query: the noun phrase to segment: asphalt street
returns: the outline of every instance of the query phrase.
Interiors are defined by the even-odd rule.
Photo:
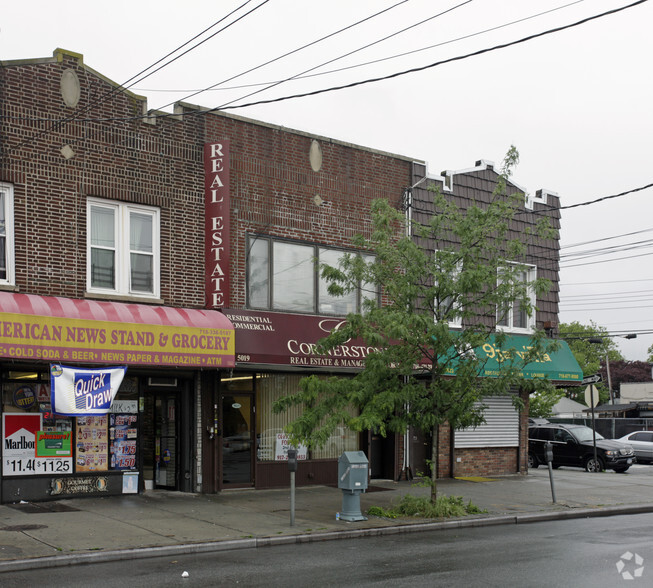
[[[243,490],[207,495],[152,491],[143,494],[59,500],[48,503],[21,503],[0,505],[0,582],[4,580],[3,572],[40,568],[70,567],[83,564],[135,560],[147,560],[161,556],[175,558],[190,554],[230,552],[288,545],[332,542],[385,535],[396,536],[438,531],[445,535],[465,528],[515,526],[536,522],[608,517],[618,524],[616,516],[653,512],[653,466],[636,465],[623,475],[612,472],[588,473],[580,469],[561,468],[553,472],[557,501],[553,502],[548,468],[537,468],[525,475],[486,478],[478,477],[439,480],[439,493],[463,497],[485,511],[481,514],[443,520],[405,517],[394,519],[369,515],[362,521],[348,522],[335,518],[343,504],[343,492],[334,487],[316,486],[296,488],[295,525],[290,524],[290,488],[271,490]],[[361,513],[366,513],[371,506],[389,507],[406,494],[427,496],[429,489],[412,483],[374,480],[368,491],[360,496]]]

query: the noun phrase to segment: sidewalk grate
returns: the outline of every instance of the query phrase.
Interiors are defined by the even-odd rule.
[[[17,525],[2,527],[0,527],[0,531],[15,532],[23,532],[41,529],[48,528],[47,525],[33,524],[28,524],[26,525]]]
[[[34,503],[22,502],[20,503],[14,503],[4,505],[26,513],[30,513],[67,512],[78,512],[80,509],[64,504],[56,502]]]

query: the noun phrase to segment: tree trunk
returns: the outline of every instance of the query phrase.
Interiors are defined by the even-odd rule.
[[[431,466],[431,485],[430,483],[431,493],[430,498],[432,503],[435,503],[437,498],[437,483],[438,461],[439,439],[439,427],[437,424],[433,426],[432,433],[432,443]]]

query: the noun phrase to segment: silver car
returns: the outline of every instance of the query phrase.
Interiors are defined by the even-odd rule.
[[[653,463],[653,431],[635,431],[618,439],[618,441],[629,444],[633,447],[638,463]]]

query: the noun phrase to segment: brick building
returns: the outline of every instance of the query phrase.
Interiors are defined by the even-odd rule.
[[[147,111],[146,102],[85,65],[81,55],[58,48],[50,58],[4,62],[0,74],[0,241],[4,249],[4,267],[0,267],[0,358],[3,428],[2,502],[137,491],[148,488],[211,492],[233,487],[272,487],[287,484],[283,425],[297,414],[274,415],[269,407],[277,397],[294,390],[305,373],[348,374],[360,369],[368,349],[353,340],[328,359],[316,353],[314,343],[360,304],[363,291],[347,299],[332,299],[314,269],[315,258],[333,264],[343,252],[371,255],[351,248],[351,237],[370,232],[369,206],[378,197],[400,207],[405,189],[426,175],[424,162],[179,103],[173,114]],[[397,478],[425,441],[412,433],[386,439],[340,430],[323,449],[304,452],[297,475],[298,484],[335,483],[338,456],[345,450],[361,449],[369,453],[372,477]],[[462,455],[469,472],[500,473],[524,471],[524,425],[510,421],[517,443],[501,449],[503,460],[473,444],[448,451],[446,434],[439,451],[452,462]],[[62,412],[57,401],[78,383],[119,365],[127,368],[108,414],[89,414],[91,392],[84,391],[85,407]],[[454,176],[454,191],[483,189],[497,179],[491,168]],[[556,321],[557,293],[543,301],[538,326]],[[544,245],[537,255],[557,256],[557,243]],[[550,272],[557,287],[557,265]],[[447,178],[435,177],[428,181],[446,183]]]

